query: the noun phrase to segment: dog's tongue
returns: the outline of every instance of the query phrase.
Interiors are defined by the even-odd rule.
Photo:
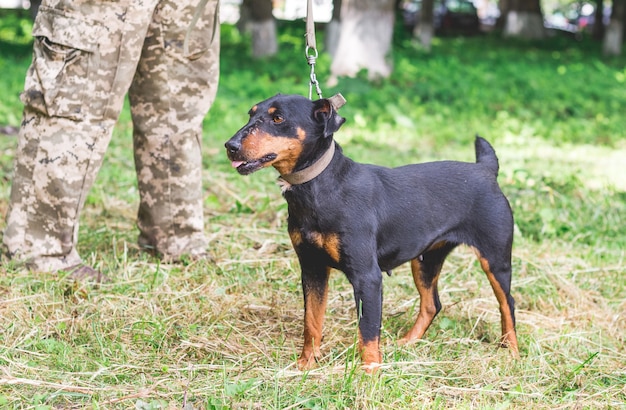
[[[243,161],[233,161],[232,160],[231,165],[233,168],[237,168],[245,162]]]

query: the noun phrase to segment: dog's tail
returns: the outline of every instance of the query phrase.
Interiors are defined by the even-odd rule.
[[[495,151],[488,141],[476,134],[475,144],[476,158],[476,162],[483,165],[488,169],[495,175],[498,176],[499,167],[499,163]]]

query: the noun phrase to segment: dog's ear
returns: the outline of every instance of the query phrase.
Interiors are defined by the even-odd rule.
[[[325,138],[332,136],[341,126],[345,122],[345,118],[339,116],[331,103],[328,99],[320,99],[313,102],[314,106],[313,115],[317,122],[324,125],[324,132],[323,134]]]

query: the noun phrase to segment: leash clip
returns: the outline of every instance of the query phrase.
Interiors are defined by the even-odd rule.
[[[316,92],[319,98],[322,98],[322,91],[318,81],[316,77],[315,70],[315,66],[316,60],[318,56],[318,52],[315,47],[311,47],[307,45],[305,49],[305,55],[307,62],[311,67],[310,76],[309,95],[309,99],[313,98],[312,97],[312,92],[313,86],[315,86]],[[314,53],[309,53],[311,49]]]

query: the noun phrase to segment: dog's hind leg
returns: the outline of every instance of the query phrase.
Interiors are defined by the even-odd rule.
[[[510,252],[500,252],[487,255],[476,248],[474,248],[483,270],[486,274],[499,304],[499,308],[501,315],[501,326],[502,330],[501,345],[509,348],[515,357],[519,357],[519,351],[515,327],[514,304],[514,300],[510,293],[511,281],[511,267]],[[500,255],[509,255],[505,259]]]
[[[420,296],[420,306],[418,316],[413,327],[409,330],[405,336],[398,340],[398,344],[402,345],[412,343],[423,337],[423,336],[435,317],[441,309],[437,286],[439,275],[446,257],[457,245],[446,242],[441,242],[429,248],[429,250],[419,257],[411,261],[411,267],[414,281]]]

